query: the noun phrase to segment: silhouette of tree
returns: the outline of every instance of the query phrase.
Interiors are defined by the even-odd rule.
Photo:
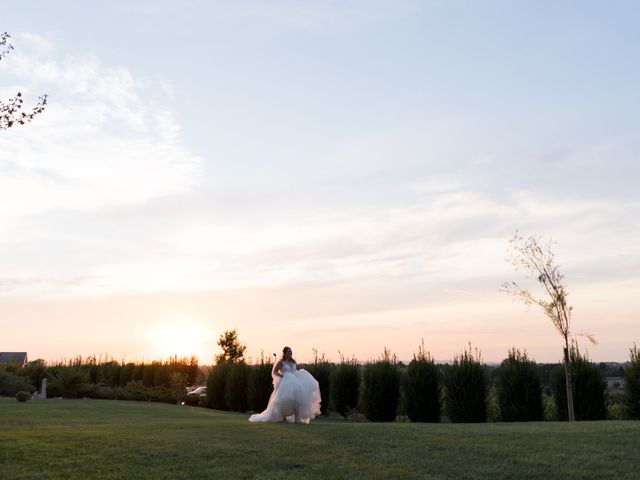
[[[229,363],[240,363],[244,361],[244,354],[246,351],[246,345],[241,343],[238,334],[237,329],[232,329],[234,330],[225,331],[219,338],[217,343],[223,351],[220,354],[216,355],[216,364]]]
[[[14,97],[10,98],[6,101],[0,101],[0,130],[5,130],[14,126],[17,124],[22,125],[33,120],[35,116],[43,112],[47,103],[47,95],[45,94],[38,99],[38,103],[34,106],[30,112],[26,112],[22,111],[24,101],[21,93],[19,91]],[[10,41],[11,36],[6,32],[0,34],[0,60],[2,60],[7,54],[11,52],[14,48]]]
[[[551,249],[551,241],[545,244],[539,239],[533,236],[525,239],[516,232],[510,243],[512,254],[511,262],[517,270],[522,269],[528,270],[534,274],[543,291],[543,297],[536,297],[528,290],[522,288],[515,282],[505,282],[502,287],[502,291],[507,293],[522,301],[528,306],[534,304],[539,306],[551,321],[563,338],[564,344],[563,351],[568,414],[568,421],[575,421],[569,339],[574,337],[571,332],[571,315],[573,307],[567,304],[568,291],[564,278],[555,262],[554,255]],[[591,334],[580,334],[587,337],[594,344],[596,342]]]

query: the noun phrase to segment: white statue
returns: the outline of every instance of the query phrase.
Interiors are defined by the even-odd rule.
[[[39,396],[40,399],[46,399],[47,382],[47,378],[43,378],[42,380],[41,389]]]

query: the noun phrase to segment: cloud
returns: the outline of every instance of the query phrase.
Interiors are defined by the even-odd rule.
[[[30,54],[41,55],[50,54],[54,49],[54,44],[47,38],[38,34],[30,32],[23,32],[18,37],[17,43],[20,45],[20,50],[29,52]]]
[[[601,267],[615,254],[638,259],[638,218],[640,205],[633,194],[615,196],[582,190],[585,172],[606,174],[597,159],[608,153],[619,161],[610,182],[614,186],[626,169],[625,156],[636,137],[580,148],[557,150],[550,157],[543,150],[506,160],[514,151],[513,142],[494,143],[496,125],[471,126],[468,120],[424,123],[378,135],[352,136],[323,157],[311,152],[292,174],[280,164],[265,166],[259,174],[227,168],[228,159],[221,155],[217,173],[230,181],[201,184],[203,164],[182,142],[179,126],[167,104],[156,101],[170,91],[167,82],[138,77],[126,68],[104,65],[98,57],[52,58],[53,48],[35,38],[35,53],[11,55],[0,64],[0,72],[9,72],[17,83],[9,88],[51,93],[51,106],[30,125],[0,135],[0,243],[4,250],[2,291],[86,296],[133,292],[141,293],[298,285],[304,283],[345,282],[363,285],[376,277],[408,288],[417,281],[441,291],[465,289],[467,298],[489,289],[493,292],[511,270],[505,261],[507,241],[515,229],[558,239],[558,258],[577,272],[599,272],[599,281],[609,281],[629,273]],[[584,175],[567,184],[573,170]]]
[[[11,129],[0,135],[0,218],[20,217],[58,209],[89,211],[141,203],[156,197],[188,191],[199,183],[203,160],[190,152],[180,139],[180,128],[168,107],[153,101],[153,92],[167,90],[164,85],[137,78],[126,68],[103,65],[98,57],[69,57],[59,60],[47,53],[53,50],[47,39],[33,34],[23,34],[18,37],[29,41],[36,51],[32,53],[13,53],[0,63],[0,73],[6,74],[17,83],[3,90],[10,91],[22,90],[30,100],[38,92],[46,92],[50,99],[47,109],[28,126]]]
[[[638,214],[639,204],[608,200],[566,202],[555,196],[538,196],[539,206],[533,201],[531,192],[513,191],[508,202],[489,194],[459,191],[434,193],[429,191],[423,201],[409,206],[348,210],[300,217],[296,213],[279,211],[279,218],[264,209],[265,222],[245,222],[241,211],[236,219],[216,219],[215,209],[193,210],[188,207],[162,210],[162,215],[128,208],[126,222],[96,218],[71,216],[78,224],[75,230],[65,227],[72,243],[82,241],[92,251],[76,263],[83,268],[68,274],[74,277],[86,277],[83,282],[59,286],[57,293],[88,296],[121,293],[143,293],[257,288],[345,282],[351,285],[366,285],[373,281],[391,282],[397,286],[396,293],[401,302],[411,303],[413,297],[448,302],[453,297],[463,303],[496,291],[501,282],[516,275],[507,261],[507,242],[516,227],[523,227],[523,233],[551,234],[558,241],[557,254],[569,277],[578,281],[590,272],[597,273],[598,281],[605,283],[629,277],[628,269],[602,268],[606,265],[630,264],[628,260],[611,262],[611,254],[637,257],[636,239],[640,234],[635,227],[623,235],[615,235],[615,230],[593,230],[609,223],[616,228],[624,219]],[[44,239],[64,257],[74,255],[68,240],[48,233]],[[105,239],[82,230],[95,224],[112,233]],[[435,297],[414,289],[417,284],[434,291]],[[464,295],[447,293],[447,291],[465,289]],[[31,251],[27,256],[37,261],[39,254]],[[563,206],[554,211],[556,203]]]
[[[402,3],[382,1],[354,2],[347,3],[334,1],[322,2],[298,2],[294,0],[280,0],[258,1],[253,0],[248,2],[225,2],[225,14],[229,16],[240,16],[258,20],[263,29],[267,25],[280,31],[285,28],[316,33],[343,31],[351,31],[355,28],[373,26],[378,25],[393,18],[406,19],[417,12],[418,8],[411,3]]]

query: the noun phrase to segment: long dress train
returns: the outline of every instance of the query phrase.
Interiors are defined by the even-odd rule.
[[[283,362],[280,371],[282,377],[273,374],[274,389],[270,397],[267,408],[262,412],[250,416],[249,422],[281,422],[285,420],[294,423],[297,412],[298,422],[307,423],[320,414],[320,391],[318,382],[310,373],[303,369],[298,370],[295,363]]]

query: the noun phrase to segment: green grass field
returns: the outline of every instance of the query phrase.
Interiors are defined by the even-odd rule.
[[[19,402],[10,398],[0,398],[0,479],[229,479],[242,478],[269,479],[292,478],[300,479],[483,478],[541,478],[597,478],[640,479],[640,422],[626,421],[555,423],[426,424],[349,422],[337,419],[320,419],[310,425],[271,424],[249,424],[246,415],[186,407],[138,402],[87,400],[56,400]]]

